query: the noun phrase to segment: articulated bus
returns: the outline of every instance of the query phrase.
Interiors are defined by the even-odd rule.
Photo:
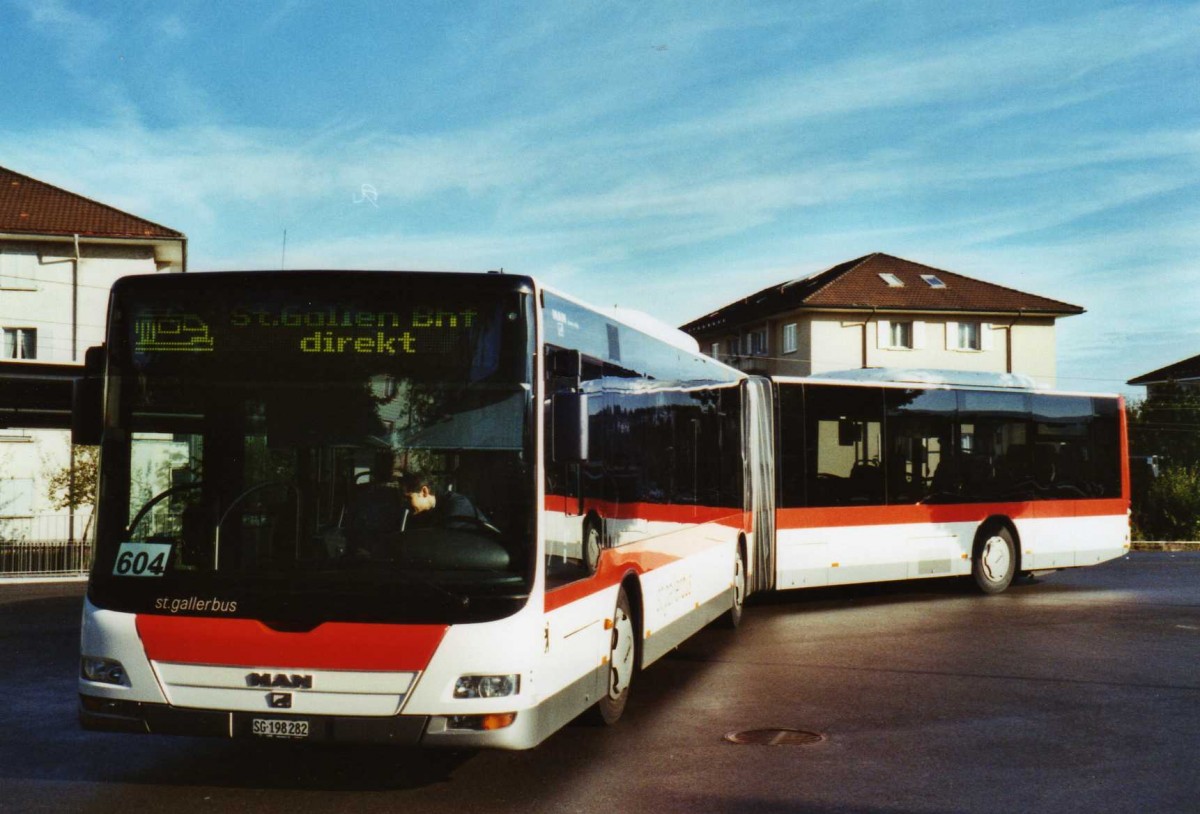
[[[748,594],[765,590],[958,575],[995,594],[1021,574],[1103,562],[1128,550],[1128,474],[1123,406],[1118,397],[1047,392],[1017,378],[867,370],[799,379],[751,377],[698,353],[694,340],[631,315],[593,309],[521,275],[316,271],[127,277],[113,287],[106,344],[89,352],[75,398],[75,440],[102,445],[97,540],[83,617],[80,690],[82,724],[94,730],[467,747],[530,748],[582,713],[609,724],[621,717],[636,673],[718,618],[736,627]],[[422,523],[403,476],[418,473],[445,502],[468,500],[475,510],[468,522]]]
[[[339,271],[142,276],[119,280],[112,292],[106,345],[89,353],[90,376],[76,385],[76,440],[102,444],[97,539],[82,625],[81,718],[85,728],[112,731],[527,749],[583,713],[609,723],[621,716],[635,673],[720,616],[736,624],[747,592],[772,576],[756,570],[755,522],[770,528],[770,452],[763,430],[770,423],[769,387],[705,356],[683,334],[652,330],[638,318],[594,310],[520,275]],[[467,498],[477,511],[472,522],[416,525],[414,504],[393,477],[416,471],[435,496]]]
[[[778,491],[775,548],[769,555],[777,589],[949,576],[970,577],[984,594],[1004,591],[1016,575],[1094,564],[1118,557],[1129,550],[1129,478],[1124,405],[1119,397],[1040,390],[1027,377],[1004,374],[867,369],[806,378],[775,379]]]

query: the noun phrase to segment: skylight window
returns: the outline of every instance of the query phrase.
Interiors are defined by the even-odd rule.
[[[890,287],[904,287],[903,281],[896,275],[892,273],[879,273],[879,277]]]
[[[935,275],[931,274],[922,274],[921,276],[922,280],[932,288],[937,289],[943,289],[947,288],[945,282]]]

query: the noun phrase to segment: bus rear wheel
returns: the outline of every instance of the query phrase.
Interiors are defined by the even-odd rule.
[[[618,593],[613,619],[608,660],[608,675],[604,692],[595,708],[603,724],[610,725],[616,723],[622,715],[629,698],[631,682],[636,664],[637,640],[631,608],[625,589],[621,587]]]
[[[1010,531],[1002,525],[988,527],[981,531],[975,545],[972,566],[972,574],[976,587],[985,594],[998,594],[1007,589],[1013,580],[1016,569],[1016,550]]]
[[[747,584],[744,548],[739,544],[736,556],[732,587],[732,595],[730,608],[719,618],[720,626],[729,629],[735,629],[740,625],[744,610],[744,605],[747,589]]]

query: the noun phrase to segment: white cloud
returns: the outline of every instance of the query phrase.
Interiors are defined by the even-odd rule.
[[[1135,7],[1116,8],[1052,24],[1026,26],[992,35],[932,40],[919,49],[904,49],[847,58],[838,63],[815,65],[804,70],[768,75],[747,89],[738,102],[716,116],[701,117],[676,128],[679,138],[722,132],[727,134],[819,118],[823,119],[874,110],[954,103],[1012,94],[1006,105],[1014,113],[1024,98],[1029,112],[1057,104],[1041,97],[1044,92],[1059,100],[1064,92],[1076,98],[1103,93],[1099,88],[1080,92],[1074,84],[1107,67],[1136,60],[1162,50],[1191,47],[1200,31],[1200,9],[1164,9]]]
[[[1062,368],[1101,352],[1109,322],[1149,336],[1164,309],[1199,306],[1170,258],[1200,255],[1196,206],[1154,207],[1200,182],[1200,131],[1165,92],[1153,121],[1130,116],[1120,104],[1163,65],[1180,65],[1200,30],[1198,9],[1133,5],[997,30],[948,23],[917,47],[862,28],[862,19],[887,7],[729,10],[714,7],[541,9],[525,15],[496,11],[458,32],[455,48],[428,67],[425,108],[472,114],[433,121],[379,112],[388,106],[347,86],[347,113],[310,132],[290,123],[242,124],[194,63],[158,77],[145,95],[132,94],[119,76],[96,68],[114,58],[114,25],[89,7],[84,13],[56,0],[24,4],[31,28],[49,42],[97,125],[71,127],[0,123],[3,164],[187,232],[193,267],[277,267],[282,229],[288,228],[288,266],[491,268],[536,274],[596,301],[645,309],[679,323],[762,287],[879,250],[1086,306],[1090,315],[1064,321]],[[190,19],[164,14],[147,22],[174,42],[206,36]],[[1129,289],[1120,272],[1131,268],[1171,283],[1173,291]],[[268,31],[284,26],[303,4],[289,1],[259,23]],[[769,50],[773,60],[737,50],[741,38]],[[995,134],[1006,126],[1022,137],[1010,142]]]

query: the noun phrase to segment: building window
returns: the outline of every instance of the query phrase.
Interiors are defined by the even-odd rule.
[[[0,330],[0,358],[9,359],[37,359],[37,330],[30,328],[5,328]]]
[[[913,327],[911,322],[901,321],[894,321],[890,323],[889,340],[888,346],[892,348],[909,349],[913,348]]]
[[[904,350],[924,348],[925,323],[920,321],[898,321],[880,320],[878,324],[878,346],[883,349],[891,349]]]
[[[943,289],[947,288],[947,284],[937,276],[932,274],[921,274],[921,279],[930,287],[936,289]]]
[[[783,330],[782,347],[783,353],[793,353],[798,349],[797,334],[797,323],[789,323],[784,325]]]
[[[959,349],[968,350],[982,350],[980,324],[977,322],[960,322],[958,325],[958,345]]]
[[[767,333],[765,328],[760,329],[748,332],[743,336],[743,355],[754,356],[766,355],[767,351]]]
[[[991,324],[974,321],[965,322],[947,322],[947,346],[948,350],[979,351],[990,349],[990,340]]]
[[[719,358],[720,350],[720,342],[713,342],[710,346],[710,356],[715,359]]]
[[[904,282],[896,275],[892,273],[879,273],[879,277],[890,287],[896,287],[894,288],[904,287]]]

